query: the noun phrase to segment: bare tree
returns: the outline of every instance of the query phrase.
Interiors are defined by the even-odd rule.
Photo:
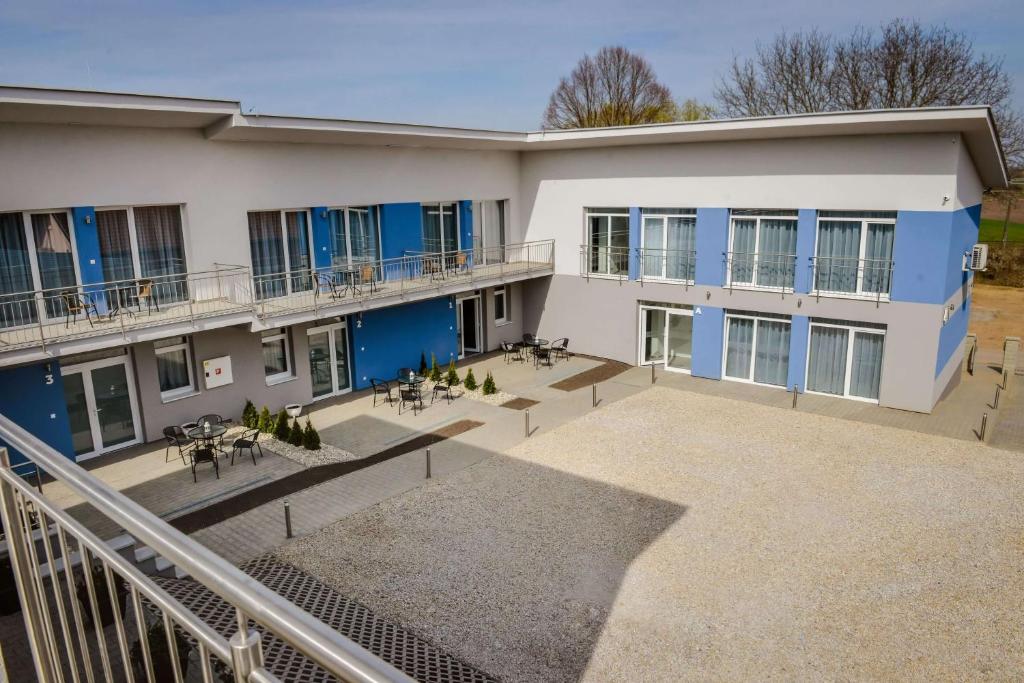
[[[644,59],[620,46],[603,47],[594,57],[583,56],[568,78],[562,78],[557,88],[552,94],[543,119],[543,128],[581,128],[639,124],[672,121],[675,106],[668,88],[659,83],[650,64]]]
[[[984,104],[991,106],[1008,160],[1017,166],[1024,162],[1024,120],[1011,106],[1011,84],[1001,60],[977,54],[967,36],[944,27],[924,27],[916,22],[896,20],[884,26],[878,34],[860,27],[844,40],[816,32],[778,35],[768,46],[758,45],[753,59],[735,58],[726,77],[719,82],[715,95],[724,114],[731,116],[755,116],[858,109],[885,109]]]

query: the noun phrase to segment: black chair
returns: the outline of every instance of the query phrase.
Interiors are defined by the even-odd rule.
[[[385,403],[393,404],[394,400],[391,391],[392,388],[390,382],[381,379],[371,378],[370,383],[373,390],[373,406],[376,407],[377,403],[376,403],[378,395],[383,395]]]
[[[524,362],[525,358],[522,352],[523,348],[522,344],[517,342],[501,342],[501,347],[504,353],[504,358],[505,362],[516,361]]]
[[[188,463],[185,457],[188,452],[194,448],[196,444],[186,435],[184,430],[178,426],[170,426],[163,429],[163,434],[167,444],[165,451],[165,462],[169,462],[169,451],[171,447],[176,447],[184,465]]]
[[[535,350],[537,345],[536,341],[537,339],[535,335],[528,333],[524,333],[522,336],[522,346],[524,347],[527,354],[532,354]]]
[[[249,450],[254,465],[256,464],[255,453],[254,449],[260,451],[261,459],[263,456],[262,450],[258,440],[260,433],[259,429],[253,428],[244,431],[241,436],[235,439],[232,444],[231,463],[233,466],[236,453],[240,455],[243,450]]]
[[[85,316],[91,327],[93,327],[93,321],[90,313],[98,319],[99,315],[96,305],[90,294],[80,293],[74,290],[64,292],[60,293],[60,297],[63,302],[65,309],[65,328],[68,329],[70,322],[76,321],[78,313],[84,313]]]
[[[193,449],[190,453],[191,459],[191,466],[194,482],[197,482],[196,470],[198,465],[204,463],[209,463],[213,465],[217,479],[219,479],[219,461],[216,453],[213,449],[206,447]]]
[[[548,347],[538,346],[533,348],[533,353],[535,368],[543,363],[549,367],[552,367],[552,349]]]
[[[226,420],[217,414],[207,414],[200,417],[196,422],[199,427],[206,423],[213,425],[225,425],[231,420]]]
[[[338,283],[333,273],[312,273],[312,279],[313,283],[314,297],[319,297],[322,291],[329,294],[332,299],[342,299],[347,292],[348,288],[348,283]]]
[[[567,348],[569,344],[569,338],[562,338],[553,341],[551,344],[551,350],[555,359],[562,358],[568,361],[569,355]]]
[[[423,408],[422,398],[419,385],[401,385],[399,389],[400,402],[399,403],[399,415],[402,411],[402,407],[408,403],[412,404],[415,417],[417,410],[417,406],[421,411]]]
[[[438,393],[442,393],[445,397],[449,405],[453,399],[451,392],[451,387],[447,380],[440,380],[433,385],[431,403],[432,405]]]

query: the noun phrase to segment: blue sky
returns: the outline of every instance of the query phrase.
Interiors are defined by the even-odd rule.
[[[646,56],[677,98],[691,96],[710,101],[716,79],[724,73],[733,55],[751,55],[757,40],[768,41],[780,30],[820,29],[844,34],[859,24],[873,26],[896,17],[911,17],[965,31],[979,50],[1003,57],[1014,82],[1016,104],[1024,109],[1024,11],[1020,0],[860,0],[846,3],[746,0],[686,2],[589,1],[435,2],[246,2],[49,2],[45,0],[0,0],[0,83],[83,88],[236,99],[260,112],[455,125],[514,130],[537,128],[551,90],[583,54],[609,44],[621,44]]]

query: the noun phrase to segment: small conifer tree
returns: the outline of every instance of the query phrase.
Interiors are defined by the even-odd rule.
[[[441,372],[439,367],[437,363],[435,355],[432,352],[431,357],[431,367],[430,371],[429,378],[432,382],[436,382],[440,381],[441,377]]]
[[[455,366],[455,361],[451,360],[448,367],[446,379],[449,385],[454,387],[461,383]]]
[[[253,428],[257,426],[258,422],[258,413],[254,405],[250,400],[246,399],[245,405],[241,416],[243,425],[248,428]]]
[[[273,434],[276,439],[283,442],[287,442],[290,435],[290,428],[286,411],[282,409],[277,415]]]
[[[303,435],[303,446],[308,450],[320,450],[321,444],[319,435],[315,428],[312,425],[308,417]]]
[[[294,418],[291,425],[289,434],[288,443],[294,446],[302,446],[304,441],[304,431],[297,419],[298,418]]]
[[[267,406],[264,405],[259,415],[257,426],[260,431],[268,434],[273,431],[274,423],[270,412]]]
[[[467,372],[465,379],[463,382],[464,385],[467,390],[474,391],[478,388],[478,385],[471,367]]]
[[[419,371],[419,376],[425,376],[428,370],[427,361],[426,362],[425,352],[421,352],[421,357]]]
[[[496,393],[497,389],[492,373],[489,370],[486,375],[485,380],[482,386],[482,393],[485,395],[492,395]]]

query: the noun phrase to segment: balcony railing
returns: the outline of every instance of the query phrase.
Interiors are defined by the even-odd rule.
[[[891,259],[868,259],[833,257],[811,257],[811,272],[812,292],[817,296],[831,296],[869,299],[878,302],[889,300],[892,282],[894,263]]]
[[[796,254],[733,252],[724,252],[724,265],[727,288],[739,288],[762,289],[785,293],[794,291],[796,267]]]
[[[45,346],[48,342],[109,334],[169,323],[186,321],[252,309],[249,269],[243,266],[219,265],[212,270],[132,279],[0,295],[0,352],[28,346]]]
[[[547,272],[553,268],[554,240],[545,240],[490,248],[437,252],[408,252],[402,257],[317,269],[304,269],[254,276],[253,281],[257,313],[262,317],[280,315],[297,311],[326,309],[347,303],[367,301],[430,291],[453,285],[470,285],[488,279],[499,279],[537,272]]]
[[[411,681],[407,676],[260,583],[119,492],[111,488],[1,415],[0,437],[80,497],[96,511],[184,571],[234,608],[238,628],[228,640],[63,510],[12,471],[7,450],[0,447],[0,510],[33,663],[39,681],[84,680],[156,680],[154,668],[178,681],[185,680],[182,662],[198,660],[202,681],[272,682],[279,680],[271,673],[273,652],[265,661],[259,631],[268,631],[339,680],[364,682]],[[98,625],[109,606],[115,629],[85,628],[88,621]],[[33,529],[48,529],[40,541],[33,540]]]
[[[696,252],[691,250],[659,249],[641,248],[636,250],[637,258],[640,265],[639,271],[640,279],[666,280],[691,284],[695,281]]]
[[[582,275],[611,278],[622,280],[628,279],[630,259],[632,251],[630,247],[612,246],[580,245],[580,271]]]

